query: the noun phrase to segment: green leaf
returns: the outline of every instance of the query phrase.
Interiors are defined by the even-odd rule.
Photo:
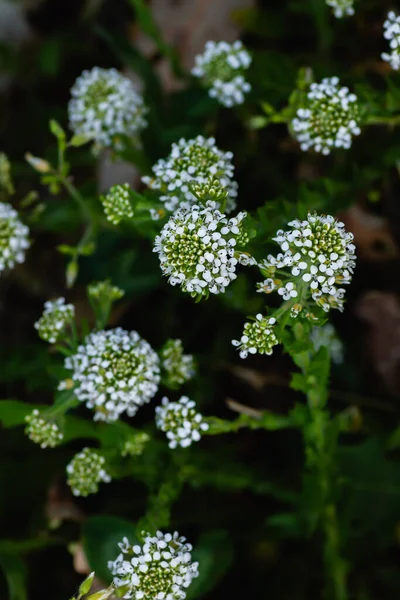
[[[215,530],[203,534],[199,539],[192,554],[193,560],[199,562],[199,576],[193,582],[187,592],[187,600],[191,600],[207,593],[222,579],[229,569],[232,563],[234,556],[233,546],[227,532],[223,530]]]
[[[4,428],[9,428],[14,427],[25,423],[25,417],[29,414],[36,408],[39,410],[49,408],[44,405],[36,405],[18,401],[16,400],[0,400],[0,422]]]
[[[122,541],[123,537],[127,537],[131,544],[138,543],[136,535],[136,529],[132,522],[116,517],[104,515],[96,515],[87,519],[84,524],[83,529],[83,546],[91,569],[95,570],[97,576],[101,579],[107,582],[111,582],[112,578],[107,565],[109,561],[115,560],[119,553],[118,543]]]
[[[75,147],[79,147],[89,142],[93,139],[93,135],[85,134],[87,135],[81,134],[75,134],[68,143],[69,146]]]
[[[49,126],[50,128],[51,133],[61,142],[65,141],[66,137],[66,135],[64,131],[57,121],[55,120],[50,120]]]
[[[4,573],[8,585],[9,593],[9,600],[27,600],[26,580],[27,576],[25,564],[18,554],[8,549],[6,544],[0,544],[0,566]]]

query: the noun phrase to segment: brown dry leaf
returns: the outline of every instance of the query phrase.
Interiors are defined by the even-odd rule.
[[[371,261],[383,261],[392,259],[399,256],[399,251],[391,233],[386,219],[368,212],[358,205],[354,205],[346,211],[340,214],[339,218],[345,223],[346,229],[354,234],[356,247],[358,256]]]
[[[370,356],[375,369],[379,373],[387,388],[390,392],[396,394],[400,394],[400,300],[395,294],[388,292],[372,291],[365,294],[356,305],[355,311],[358,317],[367,323],[370,327],[367,340]]]
[[[48,493],[47,502],[45,507],[47,520],[52,528],[58,527],[62,522],[66,520],[80,522],[84,520],[84,514],[78,506],[74,502],[70,495],[66,493],[60,483],[56,481],[50,487]]]
[[[239,9],[243,10],[255,6],[255,0],[152,0],[151,6],[154,19],[160,29],[163,39],[169,44],[177,48],[184,68],[189,71],[193,67],[195,55],[199,54],[203,51],[206,41],[211,40],[233,42],[239,37],[239,31],[232,19],[232,14]],[[166,60],[162,58],[158,61],[157,69],[165,90],[172,91],[180,88],[182,83],[176,80],[170,70]],[[155,45],[144,33],[135,31],[134,42],[137,48],[149,59],[153,58],[158,54]]]

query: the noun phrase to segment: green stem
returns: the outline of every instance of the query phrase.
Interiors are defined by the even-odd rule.
[[[369,125],[385,125],[394,126],[400,123],[400,115],[370,115],[365,118],[364,124]]]

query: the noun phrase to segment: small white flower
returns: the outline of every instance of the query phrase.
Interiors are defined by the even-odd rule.
[[[247,358],[248,354],[257,354],[255,353],[271,355],[273,351],[273,347],[279,343],[274,331],[274,326],[277,320],[273,317],[265,317],[259,313],[253,320],[246,322],[244,326],[243,333],[240,340],[232,340],[232,344],[240,350],[240,357],[243,359]]]
[[[75,312],[75,307],[71,304],[65,304],[65,298],[58,298],[57,300],[51,301],[46,301],[44,305],[44,311],[41,317],[34,325],[41,339],[53,344],[57,342],[61,337],[66,328],[73,320]]]
[[[188,208],[194,204],[199,202],[191,187],[194,183],[210,186],[216,180],[221,186],[227,190],[226,212],[231,212],[236,207],[237,183],[233,180],[234,168],[232,161],[233,156],[231,152],[223,152],[216,146],[214,138],[206,138],[200,136],[190,140],[180,139],[178,143],[172,144],[170,155],[165,159],[160,159],[153,167],[154,177],[143,177],[143,181],[152,189],[161,191],[160,200],[164,203],[167,210],[173,212],[178,208]]]
[[[111,478],[104,468],[106,462],[104,457],[98,454],[95,450],[88,448],[84,448],[80,453],[76,454],[66,468],[67,476],[67,482],[75,496],[81,496],[85,497],[98,491],[100,482],[110,483]]]
[[[326,0],[327,5],[333,8],[333,11],[336,18],[341,18],[347,16],[351,16],[355,14],[354,7],[354,0]]]
[[[155,240],[154,251],[158,253],[162,272],[169,277],[169,284],[174,285],[180,285],[183,291],[188,292],[193,296],[223,293],[228,285],[236,278],[236,267],[238,263],[235,253],[235,247],[246,245],[248,238],[242,223],[247,213],[242,212],[235,217],[229,219],[218,210],[215,203],[208,201],[204,207],[195,205],[188,209],[178,209],[165,225]]]
[[[83,345],[79,346],[75,355],[65,358],[65,367],[72,371],[72,379],[75,383],[74,393],[80,402],[85,402],[87,407],[95,411],[94,419],[111,422],[116,420],[125,411],[130,418],[135,415],[139,407],[148,402],[155,396],[160,381],[158,356],[147,342],[140,337],[136,331],[127,332],[121,328],[111,330],[94,332],[87,336]]]
[[[337,77],[323,79],[321,83],[312,83],[308,92],[306,106],[297,110],[297,114],[291,124],[293,132],[303,151],[312,150],[327,156],[333,150],[339,148],[350,149],[352,142],[352,137],[360,134],[359,119],[359,109],[356,96],[345,87],[339,87],[339,81]]]
[[[344,289],[338,286],[350,283],[354,269],[356,256],[353,241],[354,235],[345,231],[343,223],[336,220],[332,215],[318,215],[309,213],[305,221],[295,220],[287,224],[291,228],[286,231],[279,230],[274,240],[279,244],[282,252],[276,256],[270,255],[259,266],[268,279],[259,285],[259,291],[272,291],[272,285],[276,285],[276,290],[285,300],[298,299],[300,305],[293,316],[299,313],[301,309],[301,302],[307,301],[306,297],[299,298],[299,290],[307,289],[313,300],[327,312],[332,308],[343,310]],[[279,281],[274,278],[277,270],[281,272]],[[286,282],[281,281],[285,278],[282,271],[287,271]]]
[[[120,134],[128,136],[136,136],[147,124],[144,116],[146,112],[141,95],[137,91],[131,81],[114,69],[104,69],[95,67],[89,71],[85,71],[78,77],[71,90],[71,99],[68,107],[70,127],[75,134],[92,137],[99,147],[107,147],[112,145],[114,136]]]
[[[186,596],[186,590],[198,575],[198,562],[192,562],[192,546],[176,532],[172,534],[157,531],[155,536],[144,533],[144,544],[131,546],[127,538],[123,538],[122,542],[118,544],[121,552],[114,561],[109,561],[108,566],[113,576],[113,583],[119,592],[118,597],[135,600],[184,600]]]
[[[25,418],[27,425],[25,429],[26,434],[34,443],[39,444],[41,448],[55,447],[63,440],[63,433],[54,421],[49,420],[40,415],[39,411],[36,408],[32,413]]]
[[[338,364],[343,363],[344,357],[344,349],[343,344],[338,337],[332,323],[327,323],[323,326],[314,326],[311,332],[311,340],[316,352],[322,347],[326,347],[333,363]]]
[[[400,70],[400,17],[394,11],[390,11],[384,24],[384,37],[389,41],[390,53],[386,52],[382,53],[381,57],[384,61],[388,62],[393,70]]]
[[[209,430],[209,425],[203,421],[202,415],[195,410],[196,404],[186,396],[182,396],[178,402],[170,402],[165,396],[162,400],[162,405],[156,408],[156,425],[161,431],[165,432],[169,442],[169,446],[172,450],[179,446],[184,448],[190,446],[193,441],[199,441],[201,438],[201,432]]]
[[[209,88],[209,96],[216,99],[219,103],[229,108],[243,103],[245,99],[245,95],[251,90],[251,86],[246,80],[244,76],[251,63],[251,56],[239,40],[231,44],[223,41],[219,42],[210,41],[206,43],[203,54],[195,56],[195,66],[192,70],[192,74],[201,79],[205,86]]]
[[[23,224],[19,219],[17,211],[13,209],[11,205],[7,203],[0,202],[0,273],[5,270],[13,268],[16,263],[23,263],[25,258],[25,250],[29,248],[30,244],[28,239],[29,231],[28,227]]]
[[[193,356],[183,354],[183,348],[182,341],[178,339],[168,339],[161,351],[161,366],[165,373],[165,381],[168,386],[174,388],[181,386],[195,375],[195,362]]]

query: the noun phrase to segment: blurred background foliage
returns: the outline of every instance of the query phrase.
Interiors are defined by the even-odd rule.
[[[350,568],[350,599],[366,600],[391,598],[400,592],[400,429],[396,429],[400,413],[400,276],[399,130],[392,125],[367,126],[350,151],[326,157],[301,152],[283,123],[253,131],[248,125],[250,118],[262,114],[261,102],[283,109],[296,83],[299,67],[311,67],[317,79],[335,75],[356,92],[371,114],[399,114],[400,77],[379,59],[385,47],[381,26],[391,3],[380,0],[358,1],[354,18],[336,20],[323,0],[222,0],[210,3],[199,0],[154,0],[150,5],[138,0],[0,0],[0,147],[12,161],[17,199],[35,190],[45,208],[30,226],[34,242],[24,264],[0,281],[1,397],[22,400],[32,406],[52,403],[59,361],[38,338],[33,327],[46,299],[63,295],[76,304],[78,315],[90,319],[84,288],[90,281],[110,278],[127,293],[112,316],[112,324],[136,330],[157,349],[167,337],[181,337],[186,351],[197,355],[200,376],[186,390],[197,401],[203,413],[229,419],[235,416],[230,399],[251,408],[286,414],[302,396],[289,389],[290,358],[278,351],[270,358],[256,356],[242,362],[229,343],[240,332],[245,315],[257,313],[262,301],[254,292],[255,274],[241,275],[225,294],[197,304],[163,281],[150,243],[139,230],[124,226],[99,231],[94,254],[80,259],[77,283],[65,292],[65,257],[55,249],[61,244],[76,245],[84,226],[81,213],[64,192],[52,197],[23,157],[27,151],[54,161],[57,147],[47,124],[54,118],[67,130],[67,105],[70,87],[83,69],[94,66],[115,67],[140,79],[150,112],[141,155],[129,157],[132,163],[113,165],[104,155],[95,159],[86,146],[69,154],[75,184],[95,207],[99,193],[117,182],[127,181],[138,189],[140,176],[182,136],[215,135],[220,148],[233,151],[239,190],[238,208],[256,212],[264,243],[287,220],[309,208],[339,215],[356,239],[358,263],[345,312],[332,319],[346,347],[345,363],[332,369],[329,406],[333,414],[347,408],[351,429],[339,439],[338,510],[344,557]],[[172,458],[159,438],[142,457],[127,462],[126,476],[101,489],[95,497],[73,500],[63,478],[65,465],[83,445],[82,439],[52,450],[43,451],[24,436],[23,429],[6,422],[0,432],[0,598],[65,600],[91,568],[107,583],[106,560],[116,557],[115,542],[132,530],[144,514],[183,533],[195,546],[202,572],[188,596],[214,599],[222,596],[268,597],[283,600],[321,598],[324,585],[320,538],[313,528],[313,484],[311,475],[302,476],[304,460],[301,436],[297,431],[248,431],[203,438],[202,443]],[[240,36],[254,55],[251,100],[235,112],[220,108],[186,75],[207,39],[233,40]],[[161,495],[152,499],[164,468],[177,495],[174,506],[164,506]],[[135,416],[135,427],[141,428],[153,420],[153,406],[146,406]],[[184,461],[187,469],[184,483],[173,480],[180,468],[173,461]]]

